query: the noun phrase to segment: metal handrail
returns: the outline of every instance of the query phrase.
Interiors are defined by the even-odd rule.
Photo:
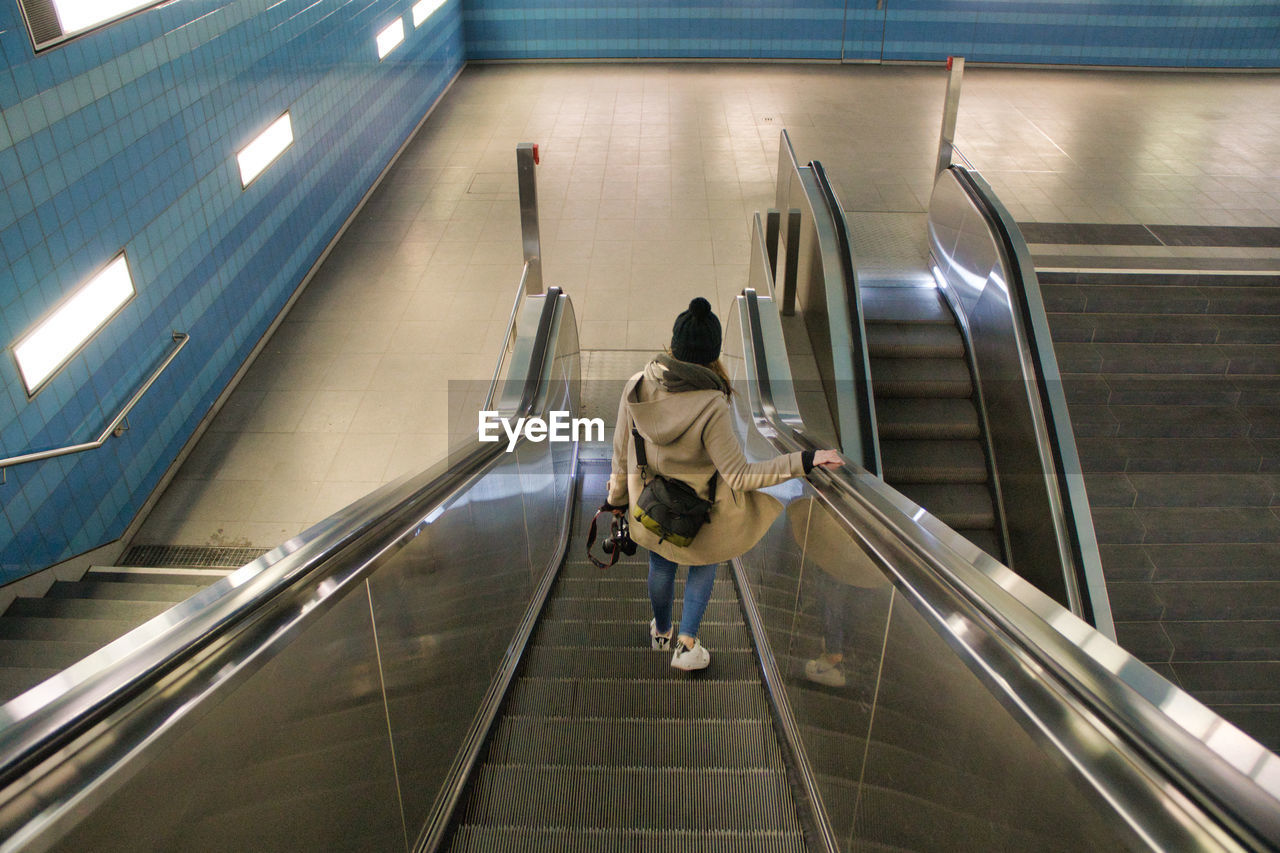
[[[526,285],[531,274],[530,263],[526,261],[523,268],[521,277],[513,303],[500,355],[495,366],[494,372],[486,399],[485,408],[492,409],[495,398],[503,364],[511,351],[516,331],[516,322],[519,310],[526,295]]]
[[[1111,748],[1122,752],[1110,770],[1129,776],[1094,780],[1108,786],[1109,799],[1117,808],[1163,794],[1174,786],[1227,838],[1260,850],[1280,843],[1280,759],[1175,686],[1156,675],[1120,647],[1013,572],[1001,566],[944,525],[853,463],[835,471],[815,469],[810,479],[827,506],[853,526],[855,517],[870,521],[854,526],[888,574],[926,611],[937,614],[963,613],[968,624],[985,627],[993,644],[971,638],[963,644],[986,655],[996,648],[1001,659],[980,661],[1011,691],[1016,685],[1049,679],[1036,701],[1070,707],[1101,724]],[[758,382],[787,381],[785,365],[769,365],[753,331],[761,327],[758,302],[745,293],[741,299],[751,342],[745,355]],[[762,433],[784,452],[811,447],[792,422],[778,419],[775,406],[763,405],[752,416],[766,424]],[[878,526],[920,561],[881,556],[868,538]],[[1166,777],[1155,781],[1129,762],[1132,756]],[[756,388],[760,402],[772,402],[772,388]],[[1035,705],[1019,693],[1020,706]],[[1135,809],[1140,820],[1153,816]]]
[[[387,531],[387,526],[411,514],[426,517],[505,452],[500,443],[477,443],[440,476],[431,471],[388,484],[317,524],[125,636],[136,645],[128,650],[114,648],[121,638],[51,679],[0,707],[0,785],[14,777],[59,746],[64,733],[80,729],[103,716],[235,624],[239,624],[301,578],[355,544],[385,532],[395,538],[403,533]],[[552,287],[546,294],[517,413],[529,416],[537,405],[561,291]]]
[[[120,425],[132,410],[189,341],[191,337],[186,333],[174,331],[171,336],[175,345],[157,367],[138,388],[123,407],[109,422],[96,439],[87,442],[45,450],[32,452],[0,460],[0,473],[7,467],[100,448],[113,434],[118,436],[123,431]]]
[[[1043,413],[1043,422],[1038,425],[1036,439],[1043,453],[1047,448],[1057,478],[1057,511],[1064,515],[1064,531],[1069,541],[1075,576],[1070,579],[1080,606],[1088,619],[1108,636],[1115,637],[1115,630],[1090,508],[1084,484],[1083,468],[1079,458],[1052,341],[1034,268],[1026,243],[1015,221],[979,174],[961,166],[952,166],[964,188],[984,216],[1008,267],[1008,288],[1018,296],[1014,316],[1029,347]]]

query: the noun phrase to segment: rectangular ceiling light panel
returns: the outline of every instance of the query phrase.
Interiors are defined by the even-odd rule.
[[[415,28],[420,26],[436,11],[444,5],[445,0],[422,0],[412,7],[413,23]]]
[[[376,37],[379,61],[382,59],[403,42],[405,36],[402,18],[398,18],[380,32]]]
[[[237,156],[242,180],[242,187],[246,187],[280,156],[294,141],[290,115],[287,111],[243,149]]]
[[[63,32],[68,34],[78,31],[88,29],[153,4],[156,0],[88,0],[53,0],[53,5]]]
[[[136,294],[125,255],[121,253],[105,268],[85,283],[49,315],[17,341],[13,347],[13,352],[28,395],[32,396]]]

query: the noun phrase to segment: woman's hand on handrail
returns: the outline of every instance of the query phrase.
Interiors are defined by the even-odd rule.
[[[835,470],[845,465],[844,460],[838,452],[834,450],[819,450],[814,452],[814,468],[819,467],[829,470]]]

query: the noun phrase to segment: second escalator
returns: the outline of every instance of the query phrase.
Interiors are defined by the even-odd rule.
[[[884,480],[1000,561],[1007,556],[974,384],[964,340],[954,316],[937,288],[913,286],[862,287],[861,295]]]

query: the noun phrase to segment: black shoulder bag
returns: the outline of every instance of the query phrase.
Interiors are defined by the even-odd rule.
[[[632,514],[643,526],[660,537],[660,541],[668,541],[680,547],[688,547],[703,524],[708,521],[715,497],[715,475],[710,482],[710,500],[700,499],[694,489],[682,481],[657,475],[648,480],[647,462],[644,440],[633,426],[632,431],[635,443],[636,458],[642,480],[647,480]]]

